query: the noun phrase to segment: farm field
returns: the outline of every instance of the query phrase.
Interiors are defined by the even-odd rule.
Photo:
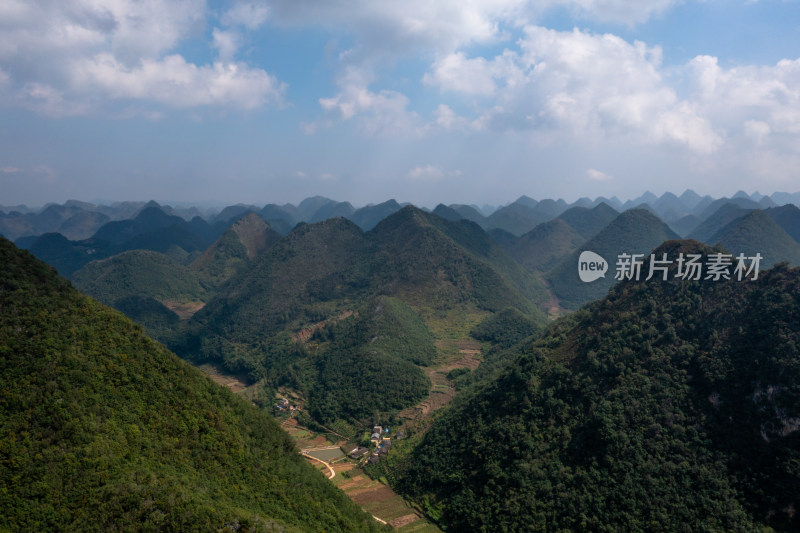
[[[411,507],[387,485],[379,481],[371,479],[358,468],[353,468],[346,474],[334,478],[332,482],[342,490],[356,503],[369,513],[385,522],[396,530],[405,533],[417,532],[422,533],[435,533],[441,530],[425,519],[423,515]]]

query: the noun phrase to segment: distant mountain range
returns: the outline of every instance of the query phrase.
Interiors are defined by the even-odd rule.
[[[612,268],[616,255],[623,252],[646,253],[666,239],[688,237],[710,245],[720,244],[733,253],[761,253],[765,267],[780,261],[800,264],[800,210],[793,203],[776,206],[771,197],[740,192],[728,199],[715,199],[688,191],[678,196],[667,192],[659,198],[649,193],[623,204],[614,198],[581,199],[570,205],[562,200],[536,200],[525,196],[485,217],[475,206],[439,204],[430,214],[437,220],[468,221],[483,229],[492,240],[526,270],[550,286],[551,308],[573,309],[604,294],[613,283],[613,271],[604,279],[590,285],[579,283],[574,266],[581,251],[590,250],[610,259]],[[71,240],[60,232],[17,238],[17,245],[30,250],[69,278],[90,262],[108,258],[129,250],[148,250],[161,253],[196,272],[208,293],[195,299],[205,300],[224,282],[243,271],[251,261],[300,225],[339,218],[348,220],[362,231],[369,231],[405,207],[394,200],[354,210],[351,204],[316,196],[305,200],[297,206],[272,204],[262,207],[242,205],[230,206],[211,216],[187,219],[172,213],[194,216],[196,209],[177,210],[151,202],[145,204],[119,203],[116,211],[71,201],[63,206],[50,205],[39,214],[21,213],[0,220],[46,220],[61,228],[71,220],[85,220],[90,213],[99,218],[133,212],[132,218],[105,221],[89,238]],[[776,194],[778,200],[800,200],[800,195]],[[630,218],[635,206],[640,215]]]
[[[60,233],[71,240],[82,240],[94,236],[105,223],[136,218],[141,211],[150,207],[158,207],[167,215],[180,217],[187,222],[198,217],[213,225],[219,223],[226,226],[250,211],[257,213],[278,232],[284,235],[300,222],[312,223],[339,216],[350,219],[364,230],[369,230],[381,220],[405,205],[394,200],[356,208],[350,202],[341,202],[318,196],[303,199],[296,207],[292,204],[269,204],[262,206],[238,204],[215,211],[206,208],[161,206],[155,202],[120,202],[109,205],[99,205],[71,200],[62,205],[50,204],[40,209],[31,209],[24,206],[0,206],[0,234],[15,242],[22,237],[33,237],[47,233]],[[485,229],[499,228],[520,236],[540,223],[548,221],[573,207],[593,208],[602,203],[619,212],[633,208],[647,206],[680,235],[687,235],[694,227],[689,221],[702,222],[724,204],[730,203],[749,209],[778,207],[788,204],[800,205],[800,193],[776,193],[766,196],[756,192],[749,195],[741,190],[729,198],[702,197],[688,189],[680,197],[668,191],[659,197],[648,192],[636,198],[623,202],[615,197],[582,198],[570,204],[561,199],[556,200],[548,199],[536,200],[524,195],[508,205],[496,207],[456,204],[446,205],[461,217],[475,222]],[[443,215],[441,211],[435,213],[448,219],[453,215]]]

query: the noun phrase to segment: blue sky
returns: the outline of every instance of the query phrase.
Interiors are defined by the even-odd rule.
[[[317,194],[362,205],[394,198],[432,207],[437,203],[503,204],[524,194],[535,198],[634,197],[646,191],[679,193],[688,188],[718,197],[739,191],[800,191],[800,2],[793,0],[724,1],[522,0],[325,0],[224,1],[198,0],[1,0],[0,5],[0,205],[38,205],[70,199],[143,200],[258,204],[292,202]]]

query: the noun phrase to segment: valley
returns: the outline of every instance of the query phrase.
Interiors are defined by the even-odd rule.
[[[288,452],[337,493],[328,516],[360,509],[370,521],[343,530],[386,527],[400,531],[561,529],[572,530],[674,530],[680,520],[706,528],[792,530],[800,476],[794,466],[800,404],[790,383],[796,365],[797,269],[800,259],[800,210],[792,204],[775,206],[768,197],[701,198],[688,192],[638,203],[602,198],[575,203],[523,197],[485,217],[471,207],[454,204],[429,211],[391,201],[360,211],[318,196],[298,206],[229,207],[213,217],[186,219],[151,201],[127,218],[104,223],[93,235],[74,241],[54,233],[18,241],[68,275],[74,287],[139,324],[134,326],[209,377],[205,382],[274,422]],[[729,253],[760,254],[764,262],[756,279],[614,279],[614,258],[628,252],[642,253],[644,270],[653,257]],[[588,250],[609,264],[605,276],[587,283],[578,278],[578,255]],[[758,456],[757,468],[743,459]],[[659,504],[643,505],[654,494]]]
[[[798,533],[800,527],[800,0],[687,1],[555,0],[319,1],[253,0],[0,0],[0,533]]]
[[[298,422],[296,407],[301,410],[305,402],[297,390],[281,388],[275,398],[291,398],[288,404],[292,409],[279,411],[276,415],[302,455],[366,512],[400,532],[413,533],[431,533],[440,531],[421,511],[411,506],[389,486],[386,479],[373,479],[361,468],[374,453],[370,452],[358,459],[349,458],[342,450],[357,434],[347,436],[339,434],[315,421],[312,430]],[[480,342],[470,337],[469,333],[487,314],[474,308],[452,310],[446,313],[431,313],[428,323],[438,337],[434,342],[437,355],[424,371],[431,384],[428,395],[418,403],[396,413],[397,425],[392,427],[392,436],[421,434],[429,427],[436,412],[448,405],[457,392],[449,373],[455,370],[475,371],[481,363],[482,346]],[[247,397],[247,384],[239,378],[224,374],[218,366],[206,363],[198,367],[215,382]],[[329,323],[352,316],[353,312],[344,312],[331,320],[319,322],[301,330],[293,337],[296,342],[308,343],[313,333]]]

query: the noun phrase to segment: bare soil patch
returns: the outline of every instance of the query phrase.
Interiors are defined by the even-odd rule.
[[[356,466],[352,463],[348,462],[338,463],[332,464],[332,466],[335,470],[338,475],[351,470]]]
[[[321,447],[325,446],[329,444],[329,441],[323,436],[319,435],[312,440],[311,439],[312,447]]]
[[[202,371],[213,381],[218,384],[228,388],[235,393],[239,393],[248,387],[247,383],[236,377],[225,373],[216,365],[208,363],[198,366],[198,368]]]
[[[398,529],[402,527],[410,524],[420,519],[419,515],[415,514],[408,514],[390,521],[389,525],[395,529]]]
[[[183,302],[172,300],[166,300],[161,302],[169,309],[178,315],[181,320],[189,320],[194,314],[205,306],[204,302],[197,301],[189,302]]]

